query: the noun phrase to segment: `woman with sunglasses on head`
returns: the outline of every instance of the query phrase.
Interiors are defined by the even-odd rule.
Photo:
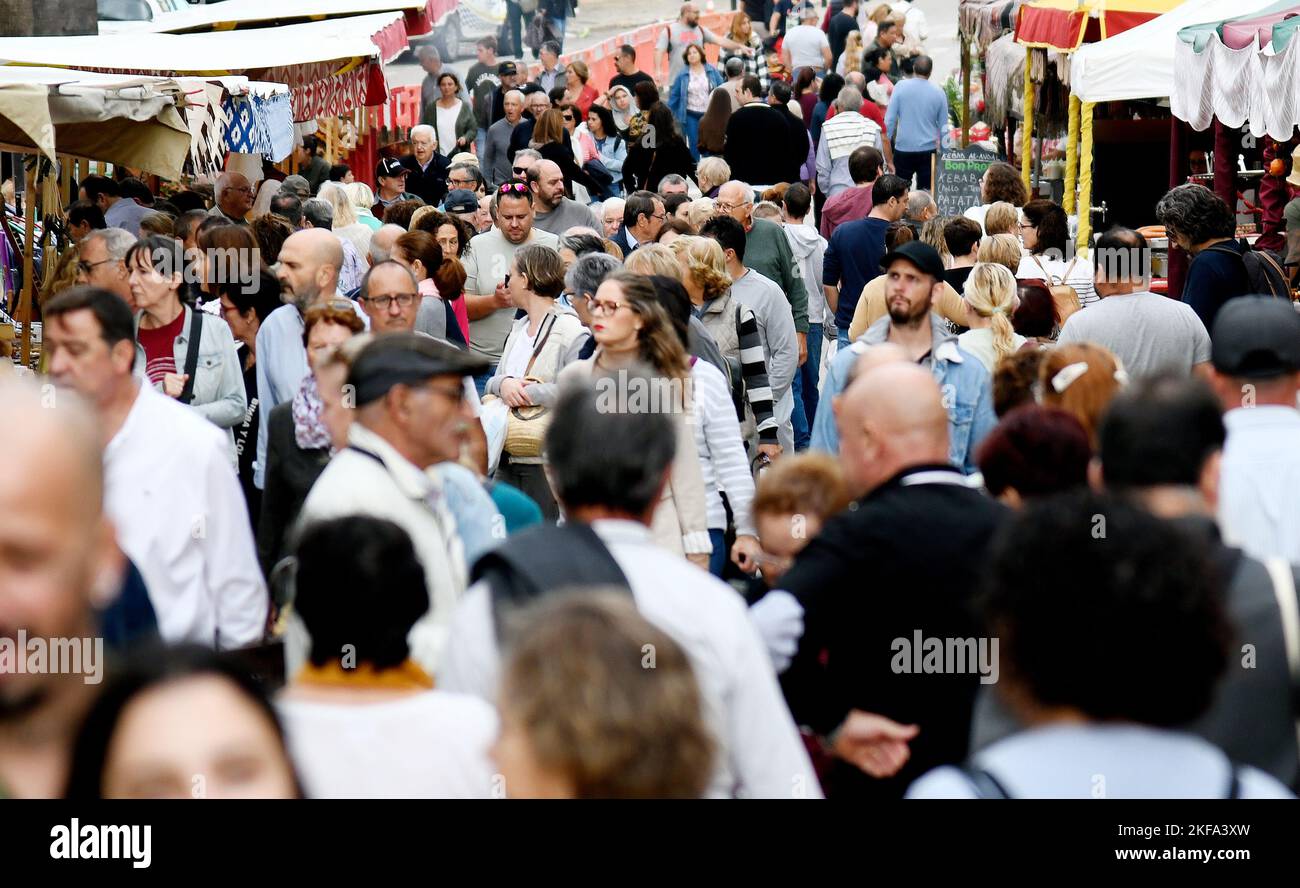
[[[550,407],[555,398],[555,383],[571,344],[585,332],[577,317],[559,309],[555,304],[564,287],[565,266],[556,249],[541,245],[528,245],[519,249],[514,255],[505,284],[513,304],[526,314],[514,322],[504,346],[498,370],[487,382],[486,393],[500,398],[513,411],[534,407]],[[538,503],[547,522],[553,523],[559,519],[559,509],[546,477],[544,460],[541,456],[515,449],[509,432],[496,474],[497,479],[519,488]],[[514,417],[524,421],[522,414],[513,413]]]
[[[224,320],[183,303],[180,294],[187,268],[181,243],[171,237],[152,235],[135,242],[125,256],[130,288],[136,306],[137,358],[154,388],[189,405],[228,434],[232,463],[236,457],[232,428],[243,418],[247,405],[242,375],[232,333]]]
[[[597,157],[612,177],[611,190],[614,195],[623,194],[623,166],[627,156],[627,146],[615,123],[614,117],[610,110],[599,105],[594,105],[588,110],[585,126],[597,153]]]

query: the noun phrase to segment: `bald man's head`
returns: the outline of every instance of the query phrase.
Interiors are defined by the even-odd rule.
[[[869,492],[904,469],[919,465],[947,463],[949,454],[948,416],[939,386],[929,371],[913,363],[887,360],[861,374],[836,402],[835,407],[841,442],[840,455],[846,477],[858,495]]]
[[[295,232],[283,243],[276,269],[285,300],[292,300],[302,313],[320,298],[328,298],[336,293],[339,273],[344,259],[341,243],[330,230],[312,228]]]
[[[563,173],[558,165],[553,161],[543,159],[535,163],[527,172],[527,177],[534,194],[537,211],[544,213],[552,211],[565,197],[565,183]]]
[[[31,638],[57,639],[84,636],[93,631],[92,604],[107,604],[119,587],[123,562],[102,507],[103,477],[99,427],[94,415],[73,392],[41,387],[22,379],[0,383],[0,400],[6,415],[6,468],[0,475],[0,632],[0,638],[15,638],[21,629]],[[0,723],[30,711],[54,693],[67,676],[0,674]]]
[[[847,381],[846,389],[873,368],[892,363],[906,363],[910,361],[908,353],[902,346],[891,342],[884,342],[870,347],[859,357],[850,370]]]
[[[373,266],[390,260],[393,248],[397,238],[406,233],[405,229],[395,224],[384,224],[373,234],[370,243],[368,258],[369,264]]]

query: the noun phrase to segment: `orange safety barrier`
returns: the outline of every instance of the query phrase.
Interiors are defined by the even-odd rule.
[[[656,44],[660,36],[673,20],[665,20],[616,35],[588,48],[562,55],[561,62],[566,65],[575,60],[580,60],[588,65],[590,77],[589,83],[600,93],[605,92],[612,77],[616,75],[615,57],[620,46],[630,44],[636,48],[639,66],[663,85],[667,79],[668,69],[657,56]],[[716,34],[725,35],[729,30],[734,11],[726,10],[700,14],[700,25]],[[705,46],[706,56],[711,64],[716,64],[719,57],[719,47],[713,43]],[[540,62],[528,67],[529,79],[536,79],[541,69]]]

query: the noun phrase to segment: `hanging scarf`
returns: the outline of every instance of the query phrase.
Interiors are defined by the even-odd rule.
[[[300,449],[307,450],[330,449],[332,444],[331,436],[321,420],[323,405],[319,396],[314,375],[309,373],[304,379],[299,391],[294,396],[291,409],[293,418],[296,444]]]
[[[308,661],[296,675],[296,682],[315,686],[380,688],[398,690],[431,690],[434,686],[434,680],[414,661],[408,659],[398,666],[380,670],[368,663],[361,663],[354,668],[346,669],[338,662],[333,660],[322,666],[317,666]]]

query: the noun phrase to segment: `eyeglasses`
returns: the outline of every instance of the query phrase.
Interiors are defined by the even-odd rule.
[[[565,114],[562,116],[564,121],[574,121],[575,119],[574,115],[570,114]]]
[[[391,305],[394,301],[401,308],[409,308],[418,297],[419,294],[405,293],[386,295],[357,297],[367,304],[375,306],[380,311],[387,311]]]
[[[442,396],[453,402],[459,403],[465,396],[465,392],[463,388],[457,387],[453,388],[434,384],[431,382],[419,387],[421,390]]]
[[[500,194],[525,194],[529,193],[529,187],[526,183],[516,182],[502,184],[496,191]]]
[[[737,204],[733,204],[715,201],[715,210],[716,210],[722,213],[729,214],[733,211],[740,208],[751,205],[749,201]]]
[[[616,314],[619,309],[626,307],[631,308],[632,306],[628,303],[620,303],[601,301],[589,297],[588,301],[592,315],[609,316]]]
[[[99,265],[119,261],[111,258],[91,263],[83,261],[78,261],[77,265],[78,271],[84,274],[90,274],[93,269]]]
[[[662,221],[667,218],[667,211],[660,213],[654,213],[650,214],[650,218]]]
[[[1036,229],[1036,225],[1032,224],[1033,223],[1021,222],[1018,227],[1021,229]]]
[[[467,188],[471,188],[475,185],[475,180],[471,178],[449,178],[449,182],[452,186]]]

